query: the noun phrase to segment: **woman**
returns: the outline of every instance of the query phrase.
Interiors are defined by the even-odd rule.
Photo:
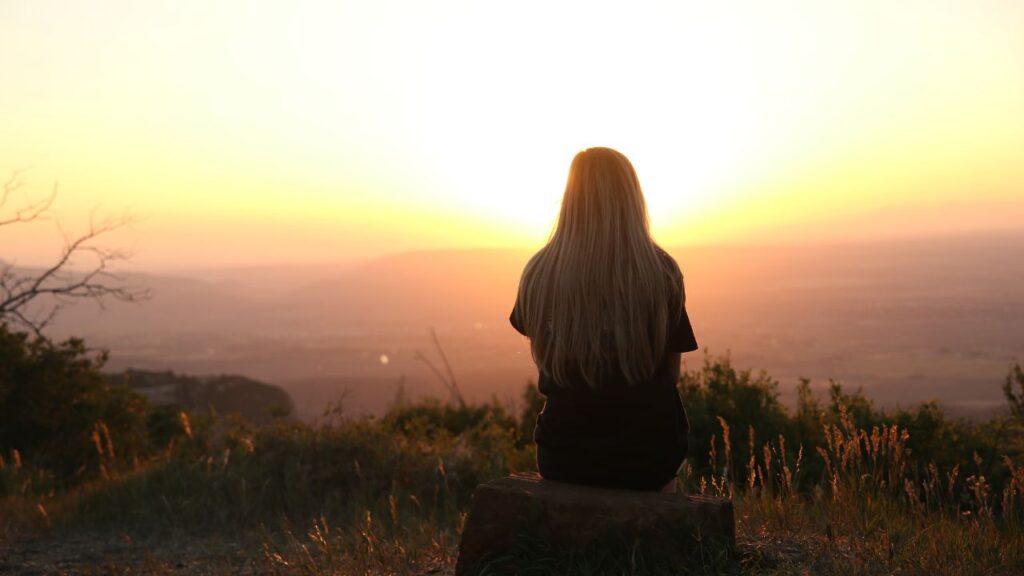
[[[677,471],[687,453],[688,422],[676,389],[680,366],[680,353],[698,349],[684,305],[683,277],[675,261],[651,239],[645,201],[634,169],[624,154],[608,148],[591,148],[578,153],[572,161],[557,225],[547,245],[534,255],[524,269],[510,321],[519,332],[530,338],[531,352],[539,370],[539,391],[547,397],[535,429],[539,473],[546,479],[609,487],[675,492]]]

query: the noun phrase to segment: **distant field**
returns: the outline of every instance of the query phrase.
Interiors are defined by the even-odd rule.
[[[435,327],[465,395],[472,399],[514,399],[534,373],[526,341],[508,326],[507,317],[527,251],[463,250],[406,253],[343,266],[207,270],[190,277],[138,276],[131,280],[152,287],[155,298],[138,306],[113,305],[104,315],[84,305],[66,312],[54,333],[81,335],[112,350],[110,368],[170,369],[193,374],[237,373],[281,385],[291,391],[301,414],[314,415],[347,391],[346,401],[352,413],[381,412],[400,383],[409,396],[444,396],[446,391],[417,353],[438,362],[428,331]],[[983,416],[1002,403],[999,386],[1011,360],[1024,355],[1024,236],[989,235],[812,247],[790,246],[681,247],[671,250],[685,271],[689,311],[701,346],[716,354],[729,351],[737,365],[762,367],[780,380],[784,398],[790,398],[799,377],[811,378],[813,388],[823,388],[832,377],[851,387],[860,386],[882,406],[906,405],[937,398],[954,413]],[[690,366],[701,363],[700,352],[683,357]]]

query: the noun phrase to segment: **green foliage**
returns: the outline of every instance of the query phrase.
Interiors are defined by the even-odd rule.
[[[183,411],[176,405],[152,407],[147,418],[147,432],[151,445],[157,447],[168,447],[192,435],[191,424],[187,417],[183,417]]]
[[[0,530],[8,523],[61,529],[106,528],[137,534],[189,531],[232,533],[259,525],[265,531],[263,569],[279,574],[441,572],[450,567],[472,491],[481,481],[534,468],[532,431],[544,399],[530,383],[517,410],[495,402],[467,406],[398,400],[382,418],[331,419],[318,426],[284,420],[261,426],[208,412],[186,414],[173,407],[150,408],[97,378],[103,357],[89,355],[80,341],[55,345],[2,331],[0,341],[0,431],[12,438],[18,410],[33,392],[62,409],[48,412],[33,407],[24,413],[73,439],[78,434],[78,449],[60,453],[57,441],[0,445]],[[1010,371],[1007,398],[1012,415],[978,423],[952,419],[934,402],[889,412],[875,408],[861,391],[848,392],[834,381],[819,398],[806,379],[798,383],[795,407],[780,403],[777,381],[764,374],[734,368],[729,358],[705,357],[702,367],[682,372],[678,388],[691,421],[689,490],[734,498],[740,537],[739,556],[705,559],[690,572],[789,573],[1022,573],[1024,563],[1024,426],[1013,408],[1020,369]],[[605,549],[572,558],[553,551],[526,549],[501,560],[520,573],[658,573],[639,556],[628,558]],[[98,481],[64,491],[24,493],[22,485],[70,487],[71,482],[50,471],[72,469],[57,459],[108,454],[106,434],[95,422],[106,425],[121,470]],[[141,440],[138,465],[128,469],[129,440],[121,437],[128,428]],[[137,416],[126,428],[123,413]],[[18,383],[44,381],[35,389]],[[99,458],[88,465],[114,465]]]
[[[435,399],[428,399],[416,404],[398,403],[392,407],[384,417],[385,426],[408,437],[416,437],[433,438],[439,435],[457,436],[490,424],[494,424],[507,429],[514,429],[518,424],[501,404],[493,403],[480,405],[458,406],[451,404],[443,404]]]
[[[130,526],[149,530],[184,525],[209,528],[258,523],[274,526],[304,524],[323,517],[334,523],[346,523],[367,510],[390,516],[427,513],[435,521],[450,525],[457,521],[476,486],[483,481],[533,467],[532,448],[517,447],[518,432],[511,417],[494,405],[463,408],[428,402],[412,406],[397,407],[382,418],[346,420],[319,427],[288,421],[251,429],[241,421],[191,419],[191,436],[180,440],[165,459],[105,487],[85,493],[65,503],[64,514],[102,525]]]
[[[1002,388],[1008,403],[1011,415],[1023,424],[1024,422],[1024,370],[1019,363],[1014,362],[1011,366]],[[1019,392],[1014,391],[1015,385]]]
[[[797,399],[796,410],[791,422],[793,438],[799,445],[810,446],[819,446],[824,444],[824,428],[828,419],[820,399],[816,397],[811,389],[809,379],[801,378],[797,387]]]
[[[999,479],[1000,458],[952,460],[966,450],[1002,450],[1012,446],[1010,428],[1002,419],[976,425],[948,418],[933,402],[889,414],[875,409],[859,392],[849,394],[833,383],[826,401],[816,396],[807,381],[799,383],[795,410],[780,404],[774,379],[734,369],[727,358],[709,358],[700,370],[684,372],[679,383],[696,433],[707,438],[707,450],[693,449],[692,460],[707,462],[692,490],[731,496],[735,501],[740,538],[738,555],[719,556],[710,548],[694,566],[663,573],[958,573],[975,568],[986,573],[1015,573],[1024,567],[1024,472],[1019,468]],[[164,457],[130,475],[56,499],[51,507],[54,520],[62,526],[107,526],[122,531],[161,533],[178,528],[226,532],[255,524],[266,528],[265,569],[280,574],[442,572],[452,566],[459,531],[474,488],[481,481],[533,468],[533,445],[520,443],[530,433],[542,400],[532,385],[524,391],[524,406],[515,412],[496,403],[463,407],[428,401],[412,404],[399,400],[383,418],[338,419],[316,427],[294,422],[253,428],[238,420],[193,416],[185,435],[169,414],[164,423],[175,432],[172,449]],[[604,548],[573,556],[540,545],[496,559],[493,573],[658,574],[660,569],[643,558]],[[918,465],[917,454],[935,455],[937,464]],[[749,431],[758,443],[747,461]],[[862,422],[879,422],[867,430],[855,424],[855,412]],[[733,444],[731,455],[723,444],[726,429]],[[716,455],[711,456],[711,436],[716,436]]]
[[[842,410],[850,415],[855,426],[862,429],[869,429],[883,424],[886,420],[883,414],[876,410],[872,401],[863,394],[863,390],[859,388],[853,393],[846,392],[838,381],[829,379],[829,413],[831,422],[838,422]]]
[[[237,414],[253,424],[266,424],[276,419],[291,416],[294,412],[293,402],[288,394],[279,387],[238,375],[194,376],[166,371],[127,370],[121,373],[107,374],[106,378],[114,384],[122,384],[151,398],[157,397],[154,403],[169,403],[178,409],[190,412],[204,412],[211,408],[220,414]]]
[[[826,480],[826,462],[816,450],[827,446],[831,429],[864,431],[864,442],[877,430],[895,429],[906,434],[906,475],[921,482],[936,470],[950,471],[955,468],[966,477],[983,478],[989,491],[1002,493],[1013,479],[1013,469],[1024,464],[1024,421],[997,417],[983,423],[950,418],[936,402],[924,402],[910,409],[880,410],[859,390],[849,393],[836,381],[829,381],[827,404],[817,397],[806,378],[798,382],[796,408],[792,411],[779,401],[778,383],[762,372],[755,376],[748,370],[736,370],[728,357],[706,358],[701,369],[684,371],[680,376],[679,391],[691,425],[689,466],[691,489],[702,479],[720,478],[730,486],[748,481],[752,456],[763,461],[769,451],[776,462],[794,468],[800,459],[800,474],[792,480],[800,489],[810,489]],[[1014,365],[1003,387],[1014,416],[1014,403],[1024,397],[1013,392],[1010,386],[1024,377],[1019,366]],[[965,477],[955,487],[963,503],[970,499]]]
[[[146,449],[146,400],[124,387],[107,384],[100,371],[106,359],[106,353],[89,353],[81,339],[72,339],[56,345],[45,339],[11,331],[4,325],[0,325],[0,453],[17,450],[29,465],[52,472],[58,485],[72,484],[108,474],[115,468],[133,463]]]
[[[716,465],[709,450],[713,439],[730,445],[729,454],[715,452],[720,461],[717,465],[727,467],[731,474],[737,465],[746,462],[751,456],[751,444],[756,451],[764,444],[789,431],[790,423],[785,406],[779,401],[778,383],[762,371],[754,376],[750,370],[736,370],[728,357],[714,358],[706,355],[701,370],[686,370],[681,373],[678,388],[690,425],[690,464],[695,470],[706,471]]]

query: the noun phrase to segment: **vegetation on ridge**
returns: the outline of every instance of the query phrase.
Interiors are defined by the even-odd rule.
[[[315,426],[284,419],[262,426],[203,413],[168,413],[98,378],[103,358],[90,355],[80,343],[45,344],[2,330],[0,336],[0,454],[0,543],[14,553],[25,535],[59,540],[73,535],[94,534],[173,542],[183,534],[244,542],[243,548],[224,552],[222,571],[250,568],[283,574],[450,572],[472,489],[482,480],[533,468],[532,425],[543,400],[531,385],[517,410],[496,402],[462,407],[436,402],[409,403],[399,399],[382,417],[347,419],[329,411]],[[729,496],[735,500],[740,541],[736,555],[710,554],[704,564],[678,568],[678,573],[814,574],[963,573],[1011,574],[1024,572],[1024,419],[1019,408],[1024,386],[1021,367],[1012,365],[1003,388],[1010,410],[984,423],[950,419],[933,402],[890,413],[876,409],[867,397],[832,382],[827,398],[819,398],[804,381],[795,410],[778,401],[778,383],[765,374],[735,369],[728,357],[706,357],[701,367],[684,370],[678,385],[691,422],[691,454],[683,476],[689,491]],[[84,413],[50,421],[51,434],[77,440],[64,443],[26,440],[6,419],[37,414],[23,399],[31,386],[82,395],[61,399]],[[641,572],[602,558],[578,558],[567,565],[557,558],[532,555],[518,573],[542,573],[553,566],[568,574]],[[171,574],[180,561],[157,550],[146,570]]]

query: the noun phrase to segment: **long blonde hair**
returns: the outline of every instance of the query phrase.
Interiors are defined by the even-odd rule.
[[[594,387],[608,370],[617,366],[630,384],[641,382],[654,372],[665,350],[670,314],[679,312],[681,281],[673,262],[651,238],[646,205],[634,167],[624,155],[609,148],[589,148],[578,153],[572,161],[557,224],[548,243],[531,258],[521,276],[516,314],[530,340],[532,356],[539,367],[564,386],[577,374]]]

